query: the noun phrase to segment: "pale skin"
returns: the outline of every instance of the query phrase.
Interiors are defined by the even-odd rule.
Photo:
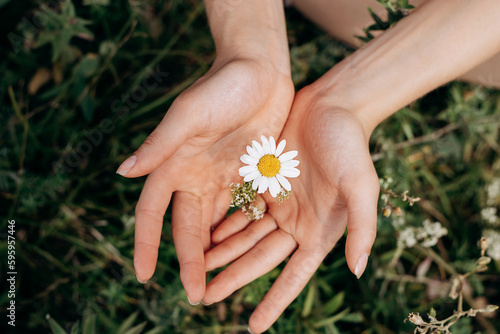
[[[181,279],[191,303],[203,302],[209,304],[222,300],[236,290],[272,269],[290,255],[290,261],[249,320],[249,327],[255,334],[267,330],[304,287],[319,265],[347,228],[346,259],[350,270],[358,276],[362,274],[375,237],[378,179],[368,151],[368,139],[376,126],[397,110],[433,89],[460,76],[479,77],[478,73],[491,74],[493,87],[500,78],[500,71],[495,56],[500,53],[500,3],[494,0],[428,0],[395,26],[342,61],[314,83],[297,93],[294,99],[290,78],[284,20],[280,1],[233,1],[225,8],[206,0],[208,15],[217,50],[217,60],[209,72],[176,100],[159,126],[135,154],[138,162],[128,171],[121,171],[128,178],[150,173],[136,208],[136,233],[134,263],[139,281],[146,281],[154,274],[164,213],[174,191],[172,229],[181,269]],[[269,209],[264,219],[251,223],[240,212],[223,221],[229,203],[228,184],[238,180],[239,156],[244,153],[244,147],[262,134],[286,138],[287,150],[299,150],[301,176],[290,180],[293,191],[290,199],[279,207],[267,193],[263,195]],[[341,16],[341,10],[356,12],[354,2],[313,0],[304,12],[312,18],[315,8],[331,8],[320,12]],[[347,40],[347,31],[355,31],[355,25],[335,31],[335,25],[322,25],[336,37]],[[206,286],[205,271],[233,262]],[[296,1],[299,9],[308,1]],[[211,235],[211,227],[219,225],[217,229]],[[218,245],[210,250],[210,242]]]

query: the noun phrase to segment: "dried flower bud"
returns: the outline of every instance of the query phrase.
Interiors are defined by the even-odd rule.
[[[388,206],[386,206],[383,210],[382,212],[383,216],[388,217],[390,217],[392,212],[391,208]]]
[[[488,243],[486,237],[482,237],[480,240],[481,256],[484,256],[485,252],[486,251],[488,247]]]
[[[477,261],[477,265],[480,266],[486,266],[491,262],[491,258],[486,256],[484,256],[480,257]]]
[[[487,305],[485,309],[486,312],[492,312],[496,311],[499,307],[500,306],[494,305]]]
[[[407,195],[409,191],[410,190],[407,190],[403,192],[402,195],[402,199],[403,201],[407,201]]]
[[[415,205],[413,204],[421,200],[421,198],[419,197],[413,197],[409,198],[409,205],[411,206]]]
[[[481,266],[479,266],[476,268],[476,272],[483,272],[487,270],[489,268],[485,265]]]
[[[397,216],[401,216],[402,215],[402,211],[400,207],[396,207],[393,209],[393,213]]]
[[[450,298],[454,299],[458,298],[461,287],[460,281],[458,277],[454,277],[452,282],[452,286],[449,295]]]
[[[436,314],[436,312],[434,308],[431,308],[428,314],[429,317],[433,320],[435,320]]]
[[[414,324],[418,325],[422,325],[425,324],[425,323],[422,318],[419,314],[410,313],[408,317],[408,320]]]

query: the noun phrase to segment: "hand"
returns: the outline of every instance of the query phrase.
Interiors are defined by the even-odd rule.
[[[221,63],[216,61],[210,71],[176,99],[162,121],[130,159],[123,163],[118,172],[127,177],[135,177],[149,174],[136,207],[136,222],[134,264],[139,282],[145,282],[153,275],[157,260],[164,215],[173,192],[172,231],[180,267],[180,276],[191,303],[199,302],[205,294],[205,274],[204,251],[210,247],[210,227],[225,217],[230,201],[228,186],[237,175],[240,148],[263,133],[278,136],[289,114],[294,92],[290,77],[285,76],[264,60],[254,59],[237,59]]]
[[[279,206],[267,192],[264,197],[268,205],[268,211],[264,218],[249,224],[248,219],[240,212],[233,214],[213,232],[212,241],[219,244],[205,255],[207,270],[222,266],[237,259],[208,284],[203,302],[209,304],[222,300],[236,290],[271,270],[293,253],[288,263],[270,290],[251,316],[249,326],[253,332],[260,333],[268,329],[305,286],[325,257],[332,249],[347,227],[346,259],[350,270],[359,277],[364,270],[376,233],[377,209],[379,183],[368,149],[368,137],[360,121],[355,115],[332,104],[324,105],[306,89],[298,93],[282,136],[288,142],[285,150],[298,149],[301,175],[295,179],[291,179],[292,191],[289,199]]]

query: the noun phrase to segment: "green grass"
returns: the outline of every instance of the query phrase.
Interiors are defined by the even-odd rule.
[[[119,163],[137,148],[158,123],[175,97],[208,69],[214,58],[214,47],[200,1],[150,1],[134,8],[127,2],[87,1],[95,5],[77,4],[74,13],[70,8],[51,16],[42,28],[35,28],[33,39],[23,17],[30,23],[39,5],[30,1],[23,7],[13,1],[0,1],[2,14],[11,13],[2,23],[0,95],[2,103],[0,118],[0,233],[6,237],[8,219],[16,220],[17,318],[16,332],[7,326],[4,307],[9,299],[2,288],[1,328],[18,333],[62,332],[85,333],[233,333],[245,332],[250,314],[280,272],[276,269],[234,294],[225,301],[209,307],[189,305],[179,279],[178,266],[169,227],[170,213],[166,215],[157,270],[152,280],[145,286],[137,283],[132,265],[134,224],[133,212],[145,178],[126,179],[114,174]],[[401,192],[408,189],[423,200],[410,209],[403,205],[407,224],[419,224],[426,218],[440,221],[449,231],[434,249],[455,269],[464,272],[470,269],[479,255],[478,243],[484,224],[479,213],[485,204],[485,185],[500,174],[500,92],[462,83],[452,83],[438,89],[399,112],[376,129],[370,143],[379,175],[394,178],[393,190]],[[413,326],[402,322],[409,312],[425,312],[433,306],[441,319],[451,315],[456,303],[446,296],[432,296],[426,284],[403,282],[402,275],[414,275],[426,257],[417,248],[404,251],[396,266],[389,266],[398,242],[390,220],[380,215],[378,237],[366,272],[359,282],[348,270],[344,255],[345,238],[340,241],[303,292],[271,329],[270,333],[394,333],[413,331]],[[286,9],[294,81],[298,88],[312,82],[353,50],[332,39],[292,9]],[[496,261],[486,273],[470,278],[470,293],[466,302],[486,300],[491,304],[499,300],[500,265]],[[461,320],[454,333],[494,332],[500,325],[499,319],[482,317]],[[136,103],[126,96],[137,91],[153,68],[169,74]],[[433,263],[426,275],[436,287],[443,277],[442,269]],[[0,245],[2,257],[0,272],[6,273],[7,241],[3,237]],[[21,38],[23,45],[15,52],[9,40],[10,31]],[[48,72],[51,79],[31,93],[34,83]],[[93,134],[94,144],[86,145],[88,133]]]

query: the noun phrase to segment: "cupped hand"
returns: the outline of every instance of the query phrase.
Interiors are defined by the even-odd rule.
[[[236,290],[271,270],[292,254],[290,259],[282,272],[250,318],[249,325],[253,332],[260,333],[268,329],[305,286],[324,259],[347,229],[346,258],[350,269],[358,278],[365,268],[376,233],[377,207],[379,183],[368,149],[368,135],[364,130],[362,123],[353,113],[337,108],[335,104],[321,102],[307,88],[297,94],[282,135],[287,142],[286,150],[298,150],[300,177],[291,180],[292,192],[289,199],[280,205],[267,193],[263,194],[269,208],[264,218],[249,224],[248,219],[240,212],[233,214],[213,232],[212,241],[219,244],[204,255],[208,271],[234,261],[207,285],[204,303],[209,304],[222,300]]]
[[[264,60],[248,59],[238,59],[225,62],[216,61],[211,70],[177,98],[162,121],[135,153],[121,165],[117,172],[127,177],[135,177],[149,174],[136,207],[136,219],[134,264],[138,280],[144,282],[151,278],[154,272],[157,260],[164,215],[174,191],[172,215],[172,233],[179,262],[181,279],[191,303],[197,303],[203,298],[205,291],[205,274],[204,251],[210,247],[210,234],[211,226],[224,218],[230,202],[228,189],[231,180],[237,176],[240,148],[253,139],[258,138],[262,132],[276,136],[280,133],[287,118],[293,98],[294,92],[290,77],[280,72]]]

